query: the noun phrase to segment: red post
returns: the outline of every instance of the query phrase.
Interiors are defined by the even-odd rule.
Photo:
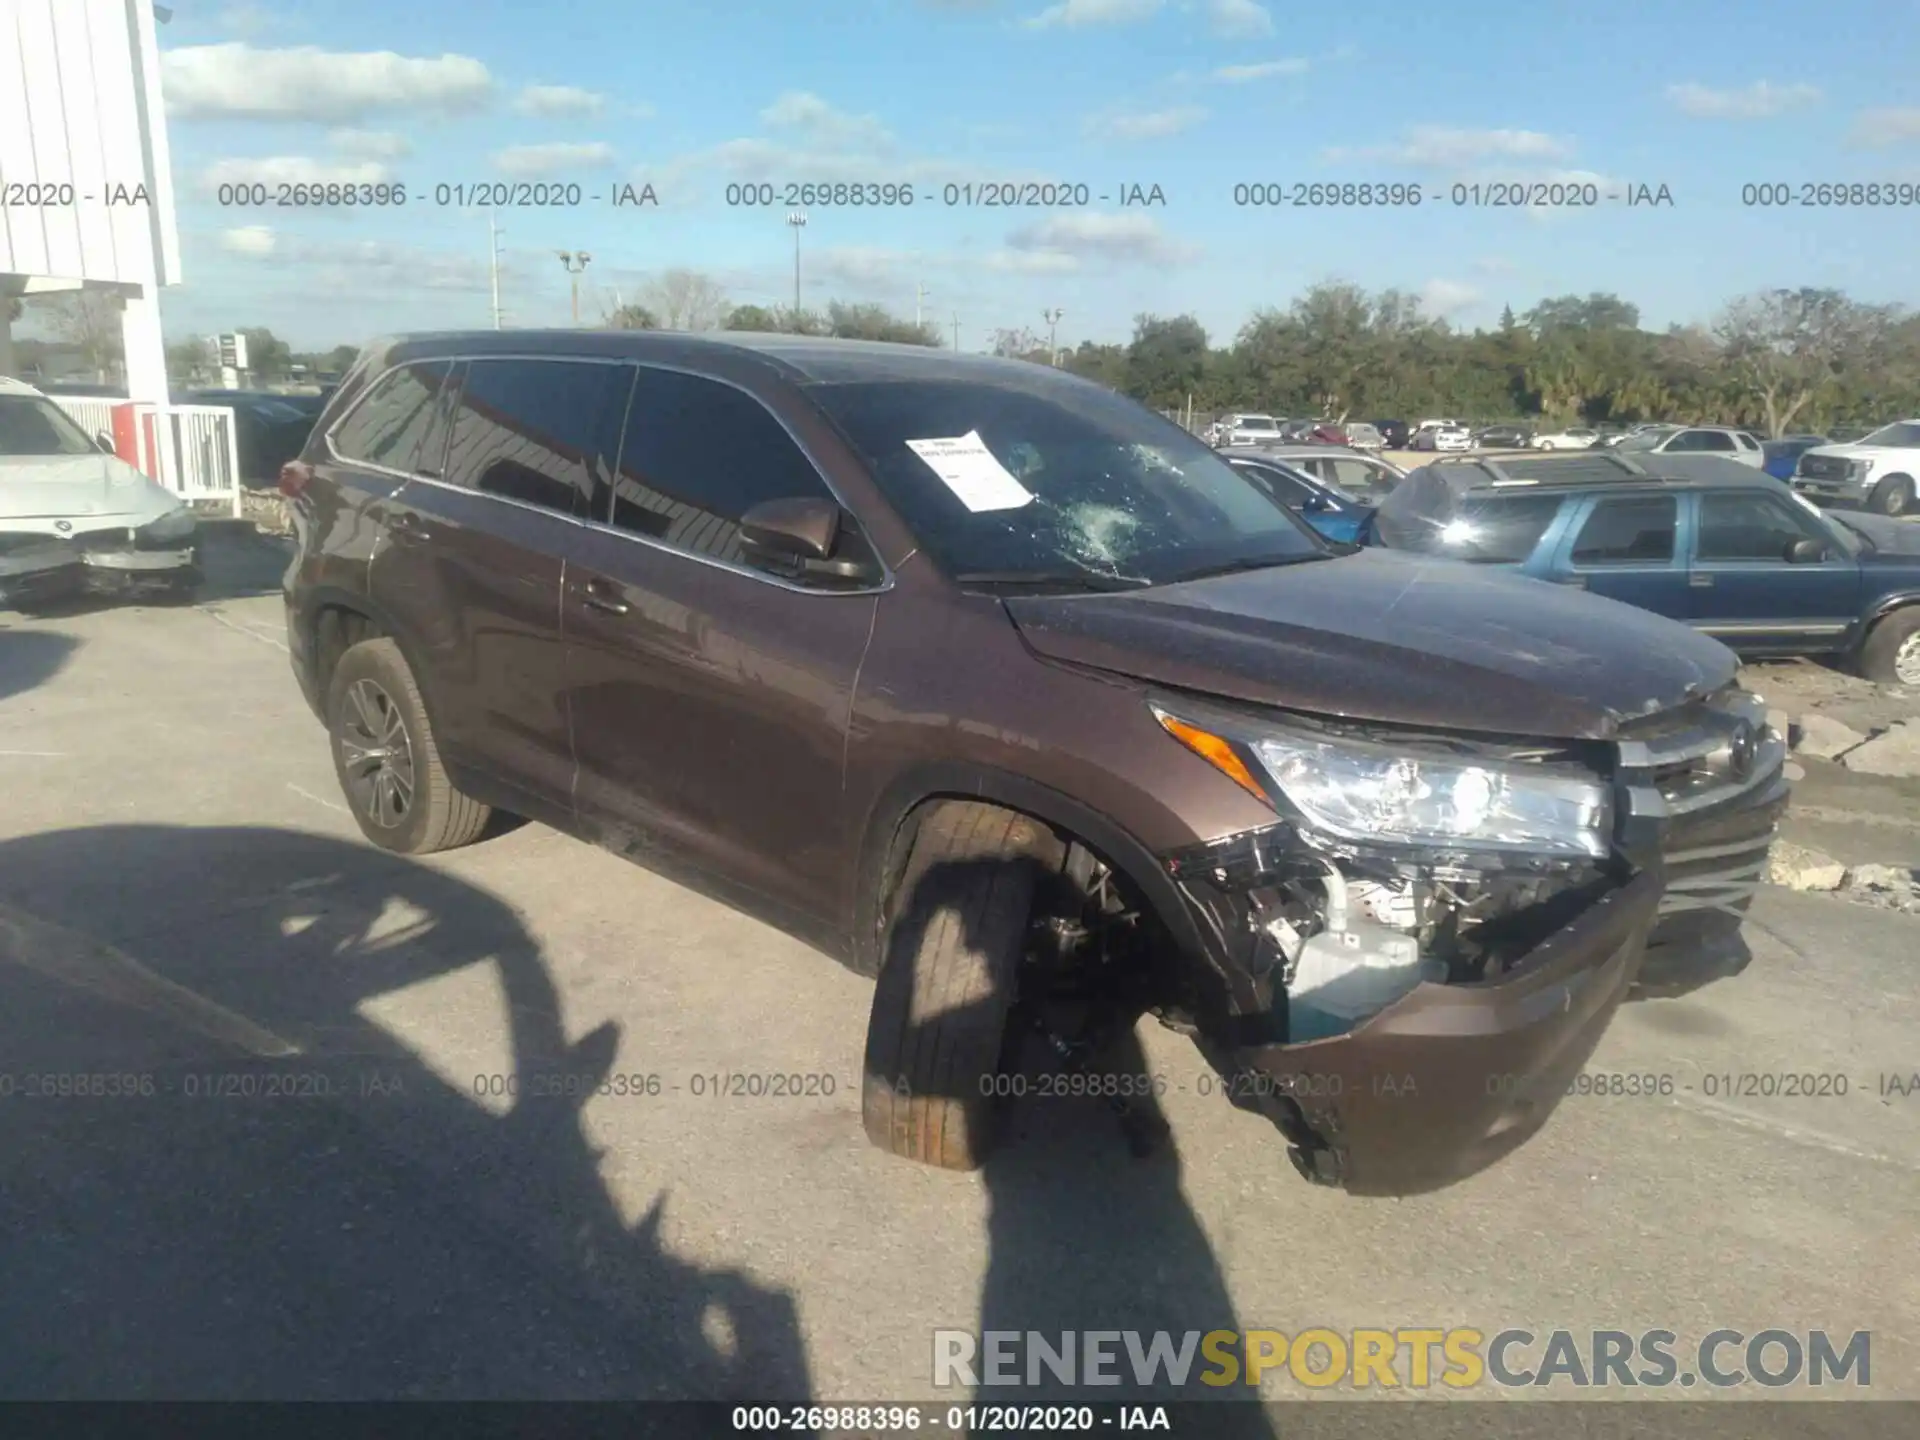
[[[117,456],[127,463],[138,468],[140,463],[139,440],[135,401],[116,404],[112,409],[112,435]]]

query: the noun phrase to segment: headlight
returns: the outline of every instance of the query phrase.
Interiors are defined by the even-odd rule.
[[[1599,781],[1462,759],[1410,754],[1396,747],[1262,730],[1230,737],[1154,708],[1163,727],[1245,789],[1255,789],[1241,755],[1246,754],[1312,828],[1335,838],[1388,846],[1412,845],[1542,856],[1603,858],[1610,852],[1613,815],[1610,791]]]
[[[1858,481],[1864,480],[1871,474],[1874,462],[1870,459],[1857,459],[1850,462],[1850,475],[1853,480]]]
[[[139,528],[137,533],[144,539],[163,542],[189,539],[195,534],[198,520],[190,507],[182,506]]]

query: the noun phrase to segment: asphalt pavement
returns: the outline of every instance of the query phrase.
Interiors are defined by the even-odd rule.
[[[1821,896],[1763,892],[1749,930],[1756,958],[1746,974],[1688,997],[1630,1006],[1606,1037],[1592,1072],[1672,1077],[1653,1094],[1571,1096],[1543,1134],[1493,1171],[1429,1198],[1362,1202],[1303,1183],[1268,1125],[1212,1096],[1190,1042],[1147,1024],[1137,1064],[1165,1079],[1172,1148],[1137,1160],[1101,1106],[1029,1101],[1007,1149],[980,1175],[917,1169],[867,1146],[857,1108],[868,985],[810,950],[614,857],[534,825],[422,863],[384,855],[363,843],[339,800],[324,738],[288,674],[273,551],[219,559],[211,598],[193,607],[106,607],[0,623],[0,1338],[0,1397],[645,1397],[954,1399],[932,1383],[934,1330],[1436,1328],[1873,1332],[1873,1396],[1920,1398],[1920,1097],[1886,1089],[1920,1069],[1920,921]],[[731,1075],[803,1077],[804,1095],[722,1094]],[[1747,1076],[1830,1076],[1811,1099]]]

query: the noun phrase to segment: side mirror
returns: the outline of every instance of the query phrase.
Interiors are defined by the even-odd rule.
[[[1784,558],[1790,564],[1820,563],[1827,558],[1827,547],[1820,541],[1808,538],[1802,538],[1792,542],[1786,547]]]
[[[838,532],[841,515],[840,508],[829,500],[812,498],[766,500],[751,507],[742,517],[740,523],[742,541],[748,548],[788,559],[825,559],[830,557]]]
[[[844,514],[840,506],[829,499],[808,497],[764,501],[749,508],[739,521],[742,545],[751,561],[772,572],[792,577],[868,581],[876,578],[875,566],[866,558],[833,558]]]
[[[101,431],[96,433],[94,440],[97,448],[103,453],[111,455],[117,454],[117,447],[112,436],[107,431]]]

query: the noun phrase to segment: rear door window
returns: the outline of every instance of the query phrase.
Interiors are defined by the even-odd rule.
[[[421,454],[421,440],[433,429],[452,368],[450,362],[434,361],[404,365],[378,380],[356,406],[334,426],[328,439],[334,452],[341,460],[411,475]]]
[[[1590,512],[1575,541],[1571,559],[1578,566],[1635,565],[1655,565],[1668,563],[1673,559],[1677,526],[1677,502],[1673,496],[1651,496],[1603,500]]]
[[[468,363],[451,432],[445,478],[452,484],[565,515],[586,516],[598,477],[607,475],[626,393],[627,370],[617,365],[537,359],[477,359]]]
[[[1557,515],[1562,503],[1561,496],[1532,494],[1472,497],[1461,506],[1454,521],[1442,529],[1437,552],[1480,563],[1521,563],[1529,559]]]

